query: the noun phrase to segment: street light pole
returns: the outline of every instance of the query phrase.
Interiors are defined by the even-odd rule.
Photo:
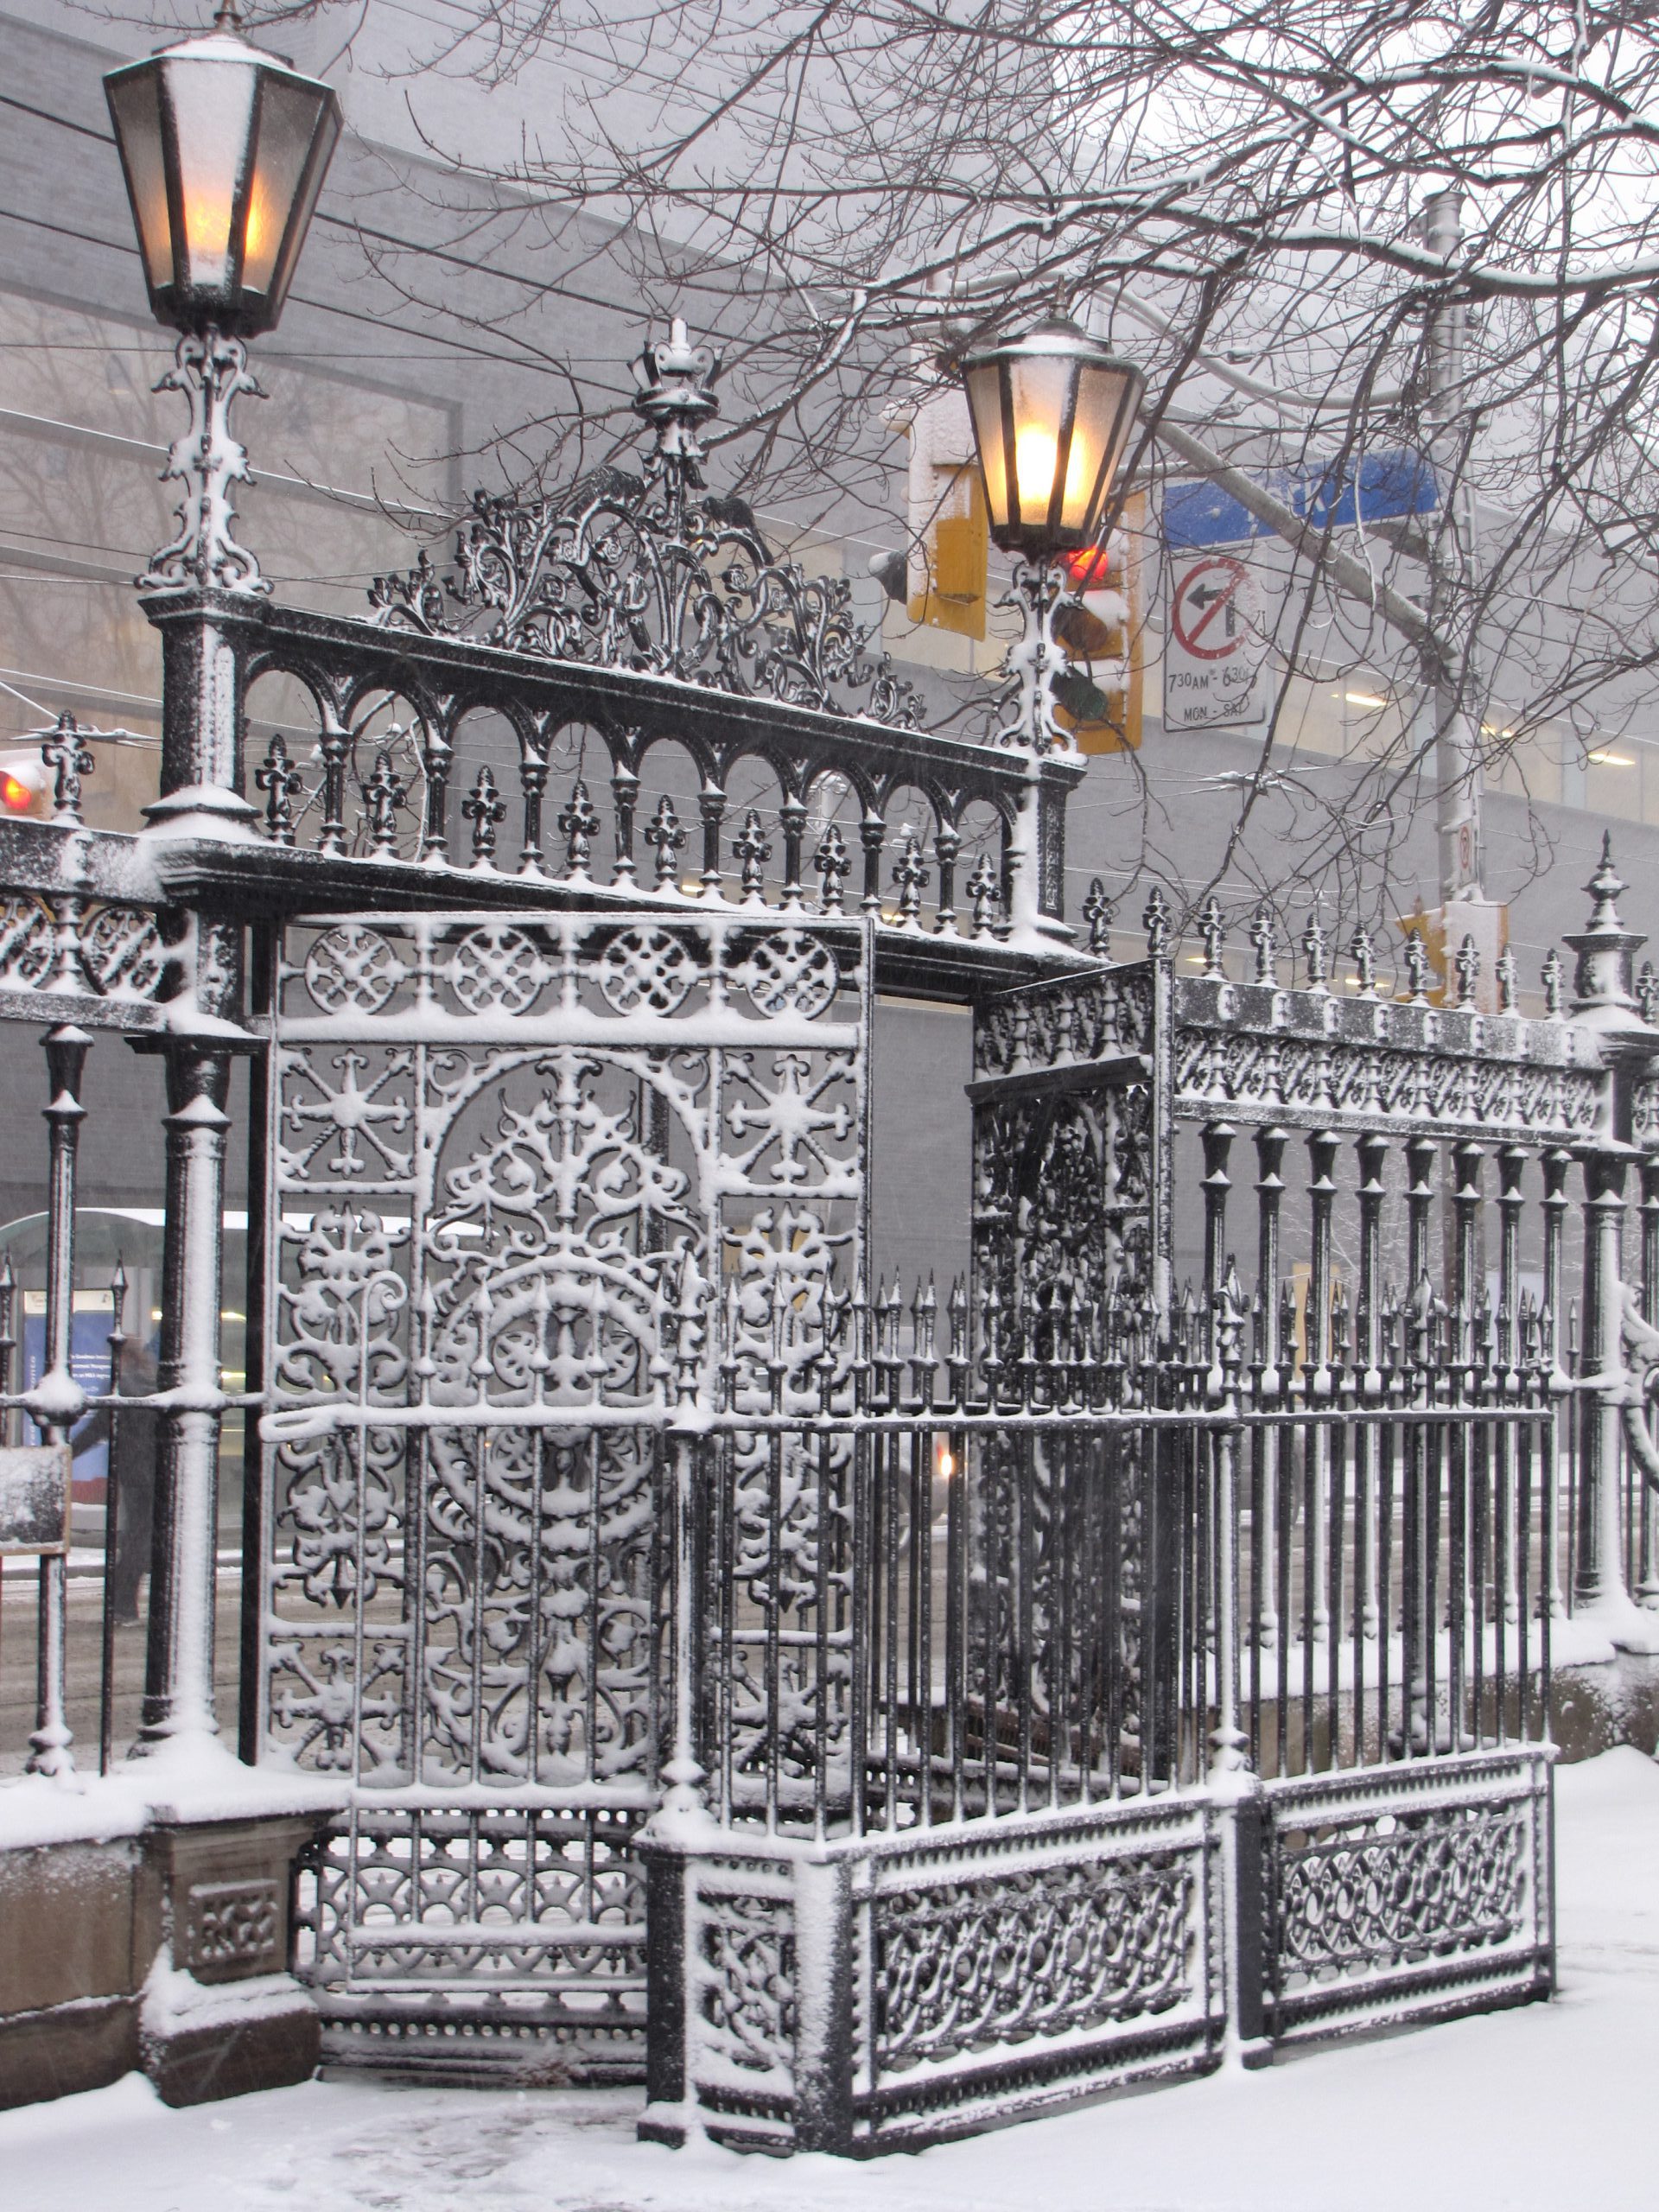
[[[232,533],[233,486],[249,478],[245,452],[229,428],[233,400],[257,394],[244,341],[276,327],[341,124],[335,94],[245,41],[229,0],[209,30],[109,73],[104,81],[153,314],[180,334],[175,365],[157,385],[187,397],[190,425],[171,447],[163,478],[182,486],[178,532],[137,581],[146,612],[162,635],[164,705],[160,796],[145,809],[149,838],[245,839],[254,815],[242,791],[242,658],[235,642],[270,588]],[[244,1043],[241,919],[229,906],[202,905],[181,957],[189,980],[161,1048],[167,1072],[167,1178],[156,1472],[156,1534],[141,1750],[217,1736],[213,1688],[219,1462],[225,1399],[219,1366],[227,1106],[232,1051]]]
[[[1467,308],[1459,302],[1438,308],[1430,320],[1427,343],[1428,448],[1443,490],[1438,523],[1428,540],[1430,650],[1427,670],[1433,696],[1440,886],[1448,962],[1465,933],[1474,933],[1488,980],[1499,948],[1494,933],[1491,948],[1480,940],[1479,924],[1465,932],[1449,910],[1454,906],[1485,906],[1480,811],[1480,761],[1478,657],[1465,609],[1446,601],[1473,575],[1473,492],[1465,480],[1459,419],[1467,326]],[[1429,250],[1450,264],[1463,243],[1462,191],[1450,187],[1431,196],[1421,214],[1422,238]]]

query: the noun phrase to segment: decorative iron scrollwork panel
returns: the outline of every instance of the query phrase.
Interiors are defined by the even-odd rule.
[[[1333,1808],[1314,1826],[1297,1828],[1282,1819],[1274,1834],[1272,1892],[1278,1986],[1283,1995],[1318,1984],[1376,1975],[1500,1948],[1530,1938],[1535,1917],[1529,1834],[1535,1810],[1530,1800],[1498,1799],[1424,1808],[1352,1805]]]
[[[1114,2023],[1156,2018],[1192,2001],[1202,1980],[1201,1870],[1195,1854],[1169,1850],[982,1873],[918,1890],[882,1890],[878,1893],[874,1929],[874,2057],[880,2075],[957,2060],[1038,2039],[1073,2035]]]
[[[653,1801],[666,1660],[661,1433],[677,1408],[744,1403],[776,1366],[775,1333],[759,1317],[789,1308],[791,1359],[821,1382],[839,1313],[831,1278],[859,1261],[868,938],[863,927],[625,915],[350,917],[291,930],[276,967],[270,1156],[272,1162],[265,1739],[273,1749],[353,1778],[363,1853],[320,1904],[320,1979],[342,1974],[346,1991],[467,1977],[475,1936],[435,1895],[448,1858],[473,1866],[487,1839],[455,1798],[499,1788],[550,1818],[594,1812],[637,1823]],[[490,1883],[489,1924],[510,1930],[535,1906],[534,1932],[478,1938],[480,1979],[541,1989],[582,1951],[557,1897],[531,1894],[499,1866]],[[420,1882],[372,1808],[391,1791],[418,1799],[422,1820],[459,1824]],[[800,1607],[817,1564],[803,1557],[781,1579],[756,1559],[748,1575],[757,1605]],[[594,1935],[596,1958],[638,1936]]]

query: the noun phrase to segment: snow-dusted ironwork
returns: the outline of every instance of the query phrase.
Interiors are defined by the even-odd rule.
[[[56,818],[0,825],[0,1014],[46,1030],[50,1227],[43,1379],[18,1389],[16,1288],[0,1279],[0,1403],[58,1442],[89,1408],[124,1414],[118,1301],[107,1392],[70,1372],[74,1191],[86,1052],[106,1032],[159,1051],[168,1077],[156,1560],[143,1744],[212,1734],[218,1432],[238,1406],[262,1416],[244,1649],[244,1756],[344,1780],[352,1802],[306,1869],[300,1961],[341,2058],[477,2076],[506,2062],[650,2079],[649,2132],[862,2154],[1291,2040],[1540,1994],[1550,1984],[1547,1718],[1555,1640],[1658,1646],[1659,1532],[1644,1500],[1659,1315],[1659,1002],[1605,855],[1570,982],[1553,954],[1533,1013],[1507,957],[1487,1004],[1471,946],[1435,987],[1414,939],[1390,999],[1374,946],[1309,921],[1294,974],[1262,916],[1241,961],[1211,901],[1189,958],[1160,893],[1146,906],[1144,958],[1110,960],[1111,901],[1091,891],[1075,944],[1062,916],[1064,804],[1081,763],[911,729],[823,591],[697,481],[711,372],[678,334],[645,363],[640,404],[655,439],[637,485],[609,475],[544,508],[480,509],[448,599],[429,577],[344,622],[190,571],[148,596],[167,666],[162,796],[138,837],[86,828],[81,734],[47,733]],[[975,1003],[973,1270],[904,1298],[867,1264],[868,1007],[879,988]],[[225,1177],[234,1056],[252,1063],[250,1390],[219,1373]],[[68,1772],[62,1560],[44,1560],[35,1766]],[[266,678],[298,680],[313,720],[264,728],[248,800],[243,743]],[[1642,1290],[1632,1313],[1621,1245],[1630,1164],[1641,1166]]]
[[[1214,1301],[1162,1325],[1134,1281],[1005,1318],[995,1294],[845,1300],[830,1333],[791,1348],[787,1312],[775,1312],[764,1365],[725,1348],[721,1401],[688,1452],[686,1559],[695,1580],[680,1777],[640,1842],[678,1917],[654,1935],[664,2001],[685,2035],[654,2049],[647,2132],[676,2140],[692,2123],[735,2142],[861,2152],[906,2146],[1087,2089],[1208,2069],[1230,2034],[1262,2054],[1279,2037],[1539,1994],[1551,1975],[1547,1852],[1549,1471],[1556,1399],[1545,1320],[1533,1313],[1503,1353],[1490,1332],[1451,1359],[1459,1314],[1434,1311],[1287,1374],[1247,1358],[1239,1286],[1230,1279]]]
[[[499,918],[488,913],[359,917],[289,926],[275,961],[269,1129],[271,1205],[259,1738],[263,1754],[350,1777],[353,1801],[316,1867],[308,1972],[342,2056],[419,2033],[554,2039],[601,2071],[640,2060],[645,1897],[630,1839],[657,1802],[669,1606],[662,1440],[677,1409],[711,1396],[713,1285],[735,1312],[787,1315],[791,1347],[822,1340],[834,1259],[858,1273],[862,1218],[868,932],[852,921],[761,927],[736,915],[667,918],[652,912]]]
[[[273,587],[261,574],[255,556],[234,540],[234,488],[252,480],[245,448],[231,430],[231,413],[238,397],[265,396],[249,366],[243,339],[211,326],[200,332],[186,332],[178,341],[174,365],[161,377],[154,389],[184,393],[191,412],[188,426],[171,444],[162,479],[182,486],[176,537],[155,554],[137,582],[140,590],[169,592],[213,589],[257,595],[268,594]]]
[[[654,432],[640,474],[606,467],[554,498],[524,499],[477,493],[448,574],[441,575],[424,554],[412,571],[376,578],[370,594],[372,620],[429,636],[469,636],[490,645],[560,660],[667,677],[728,693],[859,716],[901,729],[918,727],[922,703],[854,620],[850,585],[843,577],[814,576],[768,545],[744,501],[705,493],[698,429],[717,409],[718,353],[690,344],[683,321],[675,321],[667,341],[647,346],[634,367],[639,385],[632,404]]]

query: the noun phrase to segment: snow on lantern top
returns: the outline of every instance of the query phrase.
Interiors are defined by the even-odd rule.
[[[1139,369],[1116,358],[1070,320],[1054,317],[1015,339],[965,357],[963,372],[988,499],[991,536],[1002,550],[1042,559],[1093,544],[1146,380]]]
[[[280,315],[341,124],[334,90],[276,61],[239,35],[236,10],[222,7],[211,32],[160,50],[147,60],[109,73],[104,81],[137,227],[153,310],[158,319],[189,333],[213,327],[246,337],[270,329]]]

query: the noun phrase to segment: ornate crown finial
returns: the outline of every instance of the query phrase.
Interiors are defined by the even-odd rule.
[[[1226,938],[1225,921],[1217,899],[1212,892],[1198,915],[1198,927],[1203,947],[1204,974],[1206,979],[1225,979],[1224,959]]]
[[[1594,904],[1586,928],[1590,931],[1620,927],[1616,901],[1628,887],[1619,877],[1613,863],[1611,830],[1604,832],[1600,858],[1597,869],[1585,888]]]
[[[1613,865],[1611,832],[1604,832],[1599,863],[1586,888],[1593,903],[1588,919],[1581,931],[1567,934],[1563,941],[1577,955],[1572,1011],[1573,1015],[1617,1026],[1626,1015],[1638,1011],[1634,989],[1634,956],[1646,940],[1641,933],[1624,928],[1616,901],[1626,887]]]
[[[673,317],[666,341],[647,342],[632,365],[639,386],[632,403],[636,412],[652,426],[656,442],[649,461],[660,470],[665,465],[671,480],[702,488],[700,466],[706,455],[698,435],[702,425],[718,411],[719,402],[712,388],[720,373],[722,356],[711,347],[692,346],[684,320]]]

